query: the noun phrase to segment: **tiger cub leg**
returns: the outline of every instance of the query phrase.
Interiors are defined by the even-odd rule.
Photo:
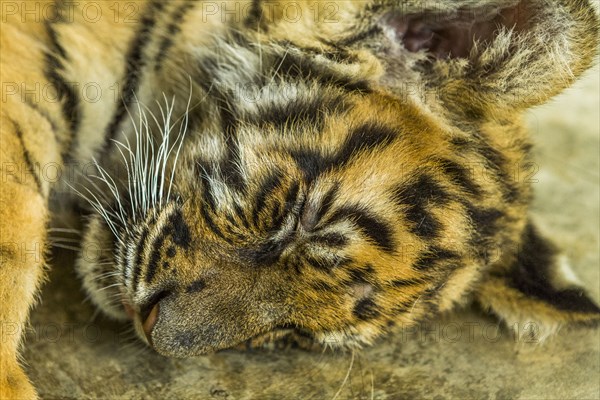
[[[552,242],[540,234],[531,221],[523,231],[520,244],[514,253],[511,253],[500,262],[481,283],[475,294],[477,301],[486,309],[497,315],[521,339],[541,341],[562,327],[577,326],[600,326],[600,308],[587,292],[571,270],[565,257]]]
[[[1,178],[0,189],[0,399],[30,399],[38,397],[34,389],[20,365],[18,352],[27,320],[29,310],[36,299],[36,293],[44,276],[44,251],[46,244],[47,196],[42,189],[43,183],[31,173],[21,174],[30,161],[19,137],[10,123],[3,119],[1,127],[0,166]]]

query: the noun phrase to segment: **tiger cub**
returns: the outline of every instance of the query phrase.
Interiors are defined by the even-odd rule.
[[[527,215],[532,191],[526,179],[515,179],[515,171],[531,164],[530,142],[522,120],[523,110],[542,103],[571,85],[592,64],[598,45],[598,18],[591,2],[580,0],[475,0],[272,1],[268,0],[208,1],[65,2],[36,1],[37,16],[22,2],[2,2],[2,59],[0,264],[0,398],[33,398],[36,393],[18,363],[18,348],[28,313],[44,275],[49,223],[58,202],[86,221],[81,247],[103,249],[99,257],[81,256],[76,264],[84,286],[97,306],[112,317],[131,321],[142,340],[164,356],[187,357],[239,346],[258,346],[273,340],[351,348],[367,344],[397,326],[408,326],[473,300],[511,326],[530,323],[541,338],[568,324],[597,325],[600,310],[575,280],[559,250],[540,234]],[[61,179],[49,179],[48,167],[57,169]]]

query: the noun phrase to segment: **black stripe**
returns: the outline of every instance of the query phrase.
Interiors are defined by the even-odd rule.
[[[165,3],[158,0],[151,0],[148,4],[144,13],[141,18],[140,27],[129,47],[126,57],[126,71],[123,79],[124,83],[121,91],[121,95],[123,99],[119,104],[114,114],[112,120],[106,128],[105,137],[102,149],[102,157],[106,154],[111,144],[111,140],[115,139],[122,121],[127,113],[128,106],[131,104],[137,93],[142,74],[142,69],[146,66],[145,50],[151,40],[153,31],[157,21],[157,18]]]
[[[273,232],[277,232],[282,223],[284,218],[284,214],[282,213],[283,209],[281,203],[278,201],[276,201],[271,212],[270,223],[271,229]]]
[[[341,146],[333,155],[328,157],[311,150],[300,150],[292,151],[291,154],[300,169],[309,183],[316,179],[318,175],[334,168],[341,168],[348,164],[352,159],[364,152],[372,152],[383,148],[392,144],[394,140],[397,136],[397,132],[390,128],[374,122],[369,122],[351,130]]]
[[[365,298],[358,301],[355,305],[352,312],[354,316],[358,319],[363,320],[369,320],[378,317],[382,313],[378,310],[378,306],[372,298]]]
[[[154,61],[155,63],[154,68],[156,72],[161,71],[163,60],[167,58],[169,51],[173,44],[176,36],[181,30],[182,22],[188,11],[197,4],[195,1],[185,0],[172,14],[171,20],[166,29],[166,33],[161,42]]]
[[[177,251],[175,247],[174,246],[170,246],[167,248],[166,255],[167,257],[172,258],[177,254]]]
[[[234,216],[230,214],[225,214],[225,218],[227,221],[223,228],[229,236],[232,236],[243,237],[242,233],[239,232],[238,227],[237,221],[235,220]]]
[[[488,143],[486,138],[482,133],[477,131],[470,125],[465,125],[460,128],[471,135],[468,137],[457,137],[450,140],[451,143],[459,148],[458,151],[465,153],[470,150],[474,151],[484,158],[484,165],[486,172],[491,170],[502,186],[502,193],[504,200],[511,203],[516,201],[520,196],[519,188],[515,183],[513,177],[504,169],[508,167],[508,161],[504,154]]]
[[[240,150],[236,139],[238,127],[239,113],[232,100],[236,97],[231,89],[222,89],[211,80],[205,78],[213,76],[223,67],[221,61],[215,57],[203,57],[197,61],[198,76],[195,80],[202,88],[207,95],[209,94],[214,101],[220,117],[220,129],[224,139],[226,152],[225,156],[219,164],[219,168],[223,177],[224,182],[231,188],[244,193],[246,187],[246,183],[238,167],[241,163],[241,159]]]
[[[330,232],[315,236],[311,236],[309,240],[310,243],[314,243],[323,245],[334,248],[341,248],[345,247],[348,243],[348,238],[342,234],[334,232]]]
[[[344,166],[353,158],[364,152],[372,152],[376,150],[380,150],[388,146],[393,142],[397,135],[396,131],[378,123],[368,122],[352,130],[347,136],[344,142],[331,160],[331,164],[338,167]]]
[[[300,184],[295,180],[290,187],[285,197],[285,205],[283,209],[283,215],[285,216],[289,214],[292,210],[298,201],[298,196],[300,192]]]
[[[286,193],[285,202],[282,208],[280,203],[277,203],[273,210],[272,215],[272,230],[275,232],[280,230],[286,218],[291,212],[298,200],[298,195],[300,191],[300,187],[298,182],[294,181]]]
[[[519,196],[519,191],[512,178],[505,170],[508,164],[508,162],[505,156],[482,139],[479,142],[476,148],[478,153],[485,158],[487,167],[494,171],[500,182],[503,186],[503,196],[506,201],[511,203],[517,200]]]
[[[167,226],[161,231],[159,235],[156,239],[151,245],[152,250],[147,266],[145,277],[145,282],[150,283],[154,277],[156,273],[160,259],[160,255],[164,242],[166,239],[168,234],[171,233],[171,227]]]
[[[246,189],[246,183],[239,168],[241,161],[240,151],[237,144],[231,140],[227,145],[227,155],[224,162],[220,163],[220,168],[223,180],[229,187],[238,191],[239,192],[244,193]]]
[[[395,252],[395,244],[393,238],[393,230],[389,225],[375,216],[358,206],[347,206],[336,210],[330,218],[329,223],[332,223],[344,220],[349,220],[356,224],[362,233],[368,237],[376,246],[389,253]]]
[[[196,164],[197,174],[200,178],[202,186],[201,193],[201,197],[206,205],[210,210],[214,211],[216,208],[216,203],[213,195],[209,177],[214,174],[214,169],[211,163],[201,161],[197,161]]]
[[[160,261],[162,248],[164,243],[169,235],[175,245],[184,249],[189,249],[191,242],[191,236],[189,228],[184,219],[180,210],[176,210],[168,219],[168,222],[151,245],[152,251],[147,264],[147,268],[145,278],[146,283],[150,283],[156,273]],[[140,237],[136,250],[136,264],[134,267],[134,289],[137,289],[140,277],[143,254],[150,231],[150,227],[145,227]],[[175,247],[169,246],[166,252],[167,257],[172,258],[175,254]],[[168,268],[169,264],[162,263],[164,267]],[[155,222],[152,220],[148,222],[149,226]]]
[[[33,103],[26,98],[24,103],[35,112],[42,118],[47,121],[50,126],[51,126],[52,132],[57,142],[58,143],[62,142],[57,135],[58,129],[58,125],[54,119],[50,115],[47,111],[42,109],[38,105]]]
[[[254,248],[244,248],[239,250],[238,252],[242,258],[247,260],[254,264],[257,264],[261,266],[269,266],[277,262],[286,246],[292,240],[288,239],[286,240],[269,240]]]
[[[398,200],[400,204],[406,204],[401,200],[403,200],[411,204],[418,204],[423,207],[429,204],[439,206],[445,205],[450,201],[451,197],[449,193],[432,177],[425,173],[421,173],[413,183],[398,187],[396,194]]]
[[[140,236],[138,243],[136,247],[136,251],[135,264],[133,265],[132,278],[133,285],[134,291],[138,287],[141,270],[142,266],[144,250],[149,233],[149,227],[145,226]]]
[[[438,283],[434,285],[436,286],[431,286],[424,290],[422,294],[420,302],[426,308],[425,315],[436,315],[439,311],[439,301],[435,301],[440,296],[440,290],[445,286],[445,281],[441,281]]]
[[[182,213],[178,208],[171,216],[169,220],[171,225],[172,239],[175,245],[183,248],[184,249],[189,249],[191,242],[191,235],[189,227],[183,217]]]
[[[311,254],[304,254],[302,257],[304,261],[314,268],[327,272],[329,272],[335,267],[339,265],[341,259],[328,260],[320,258],[318,258]]]
[[[339,191],[339,184],[336,183],[327,193],[323,199],[317,211],[315,219],[317,225],[323,218],[331,208]]]
[[[502,168],[506,165],[507,161],[505,156],[500,152],[496,149],[491,146],[482,139],[478,144],[477,150],[485,159],[489,161],[489,164],[499,175],[503,175],[505,173]]]
[[[302,271],[300,267],[300,260],[296,257],[288,257],[284,259],[284,268],[287,270],[291,270],[293,269],[297,274],[301,274]]]
[[[64,48],[60,42],[57,33],[54,28],[51,22],[45,22],[45,26],[50,42],[52,48],[55,53],[60,57],[64,59],[68,59],[67,54]],[[59,15],[63,15],[60,12]]]
[[[249,228],[250,225],[245,213],[244,209],[237,203],[233,203],[234,210],[235,212],[242,224],[245,228]]]
[[[430,239],[437,237],[442,227],[441,223],[426,209],[430,206],[441,205],[446,204],[450,198],[449,194],[432,178],[426,174],[421,174],[415,182],[398,186],[393,193],[393,199],[403,210],[406,219],[412,223],[411,231],[420,237]]]
[[[280,185],[282,177],[281,173],[277,171],[268,176],[262,183],[257,192],[255,196],[254,206],[253,221],[254,226],[258,226],[258,222],[261,212],[265,206],[266,200],[269,195]]]
[[[202,290],[206,287],[206,282],[202,279],[198,279],[196,280],[186,287],[186,293],[191,294],[189,293],[194,293],[198,292]]]
[[[371,265],[367,264],[362,268],[353,269],[349,270],[350,283],[355,284],[363,284],[368,283],[373,280],[373,274],[374,270]]]
[[[330,293],[335,292],[336,289],[330,284],[322,280],[311,281],[310,287],[317,291],[321,291],[323,292]]]
[[[221,124],[221,129],[225,139],[226,155],[224,159],[220,164],[220,170],[224,180],[229,186],[241,192],[245,192],[246,184],[238,167],[241,163],[240,149],[236,140],[238,125],[238,120],[237,111],[233,106],[227,95],[218,91],[213,89],[212,93],[216,99],[220,110]]]
[[[28,169],[34,180],[39,194],[42,195],[43,193],[42,181],[40,177],[36,172],[35,165],[39,163],[34,163],[31,155],[24,141],[23,134],[19,124],[15,121],[11,119],[12,122],[15,129],[15,132],[18,138],[23,151],[24,159]]]
[[[447,176],[451,182],[458,186],[465,193],[480,197],[482,193],[479,185],[473,181],[473,172],[468,170],[458,163],[448,159],[440,159],[439,164],[443,171]]]
[[[436,247],[432,247],[426,251],[421,254],[413,264],[413,268],[417,270],[423,271],[430,270],[436,267],[441,267],[439,266],[447,267],[450,265],[455,265],[460,257],[457,253],[446,249]],[[445,262],[445,264],[441,264]]]
[[[470,219],[474,230],[474,236],[472,239],[473,246],[478,249],[485,262],[492,256],[493,252],[487,251],[494,243],[493,237],[496,236],[500,227],[498,223],[500,219],[504,217],[506,213],[494,208],[481,208],[477,207],[471,203],[464,201],[463,204]]]
[[[259,28],[266,29],[266,25],[263,19],[262,0],[252,0],[252,3],[248,15],[244,21],[244,25],[249,28],[257,29]]]
[[[351,264],[355,262],[354,261],[351,257],[334,254],[335,255],[330,255],[328,256],[332,259],[331,262],[331,269],[336,268],[345,268]]]
[[[305,179],[309,184],[315,180],[321,173],[326,171],[329,166],[326,161],[325,157],[316,151],[307,149],[303,149],[301,150],[295,150],[290,153],[292,157],[303,174]]]
[[[460,148],[459,149],[459,150],[464,152],[473,147],[474,143],[475,143],[471,137],[454,137],[450,139],[450,143],[455,146]]]
[[[529,222],[522,236],[522,247],[518,253],[518,258],[509,278],[509,285],[527,295],[543,301],[560,310],[565,311],[596,314],[600,314],[600,308],[588,296],[584,289],[577,287],[573,287],[562,290],[558,290],[552,285],[550,268],[556,263],[557,250],[554,246],[538,233],[533,225]]]
[[[49,46],[52,51],[45,54],[45,63],[44,74],[52,86],[56,89],[58,99],[61,103],[62,112],[63,116],[66,121],[69,128],[67,143],[63,143],[63,150],[61,154],[63,161],[71,154],[76,145],[76,140],[81,121],[81,112],[79,108],[80,100],[79,96],[74,89],[73,85],[69,85],[64,79],[61,74],[64,70],[63,60],[69,59],[65,50],[60,43],[52,24],[45,23],[50,42]]]
[[[422,293],[417,293],[417,294],[393,307],[391,311],[393,315],[397,315],[406,313],[410,313],[414,308],[417,302],[421,300],[421,297]]]
[[[280,76],[291,78],[303,82],[317,82],[323,85],[337,87],[350,92],[363,93],[370,93],[371,89],[369,83],[366,79],[359,79],[341,74],[329,68],[310,59],[302,49],[289,49],[295,46],[290,43],[285,50],[278,54],[273,58],[272,69],[272,73],[276,72]]]
[[[475,229],[481,237],[493,237],[497,231],[497,221],[505,215],[502,211],[492,208],[479,208],[467,202],[466,210],[467,208],[467,213],[471,220]]]
[[[521,150],[529,156],[533,149],[533,144],[529,142],[522,142],[520,148],[521,146]]]
[[[224,181],[229,187],[238,191],[244,193],[246,189],[246,183],[239,168],[241,161],[240,151],[237,144],[232,140],[228,140],[227,147],[227,154],[225,159],[220,165],[220,170]]]
[[[412,222],[411,231],[412,232],[422,238],[431,239],[438,237],[442,226],[440,222],[430,213],[424,208],[420,207],[417,205],[409,205],[404,213],[407,220]]]
[[[396,279],[392,281],[391,280],[391,285],[397,288],[404,288],[422,284],[428,282],[422,278],[411,278],[409,279]]]
[[[348,106],[343,96],[330,94],[321,94],[306,98],[300,98],[296,97],[285,102],[257,103],[257,113],[248,117],[249,122],[259,126],[271,125],[280,132],[293,134],[297,135],[299,130],[306,130],[307,133],[318,132],[323,130],[326,117],[328,113],[337,114],[342,114],[348,110]]]
[[[205,207],[200,207],[200,211],[201,215],[205,222],[208,226],[211,231],[222,239],[226,241],[227,243],[232,244],[231,243],[230,239],[226,237],[216,224],[210,214],[206,209]]]

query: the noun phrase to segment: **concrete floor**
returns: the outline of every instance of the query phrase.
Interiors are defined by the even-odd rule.
[[[248,353],[230,351],[189,360],[170,360],[153,353],[136,342],[128,328],[109,321],[98,315],[82,293],[67,251],[55,255],[49,283],[45,285],[41,303],[32,314],[32,326],[24,352],[28,373],[43,398],[204,399],[411,399],[415,398],[448,399],[600,399],[600,330],[563,331],[544,344],[518,342],[509,332],[498,328],[496,321],[474,310],[465,310],[409,332],[399,332],[356,354],[315,354],[292,350],[280,352],[261,351]],[[583,81],[552,104],[528,113],[533,135],[538,143],[537,151],[540,170],[537,175],[535,213],[540,226],[567,250],[575,269],[596,301],[600,299],[599,221],[600,185],[599,165],[600,143],[599,111],[600,103],[599,72],[597,68]]]

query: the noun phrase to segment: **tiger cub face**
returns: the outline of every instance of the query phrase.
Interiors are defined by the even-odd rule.
[[[596,41],[593,10],[580,3],[551,8],[542,1],[522,1],[500,8],[470,8],[470,2],[446,2],[441,9],[429,10],[416,3],[402,10],[386,3],[338,2],[344,23],[330,25],[316,21],[293,25],[276,15],[262,20],[260,29],[234,29],[217,34],[199,48],[181,42],[163,67],[192,59],[178,77],[171,72],[148,78],[156,93],[167,93],[165,104],[135,111],[128,140],[115,145],[112,160],[98,168],[124,182],[110,202],[97,201],[84,240],[110,250],[94,261],[82,257],[77,265],[92,299],[111,316],[131,319],[140,337],[162,354],[183,357],[229,348],[249,340],[292,330],[325,345],[360,346],[398,325],[409,325],[463,302],[498,265],[510,265],[527,231],[528,184],[514,178],[514,169],[528,162],[529,142],[517,116],[525,107],[538,104],[563,88],[590,64]],[[551,38],[554,48],[538,40],[566,20],[563,34]],[[568,65],[552,63],[554,51],[564,51]],[[590,43],[568,41],[577,35],[588,37]],[[182,30],[192,30],[198,26],[188,19]],[[163,111],[164,120],[149,118]]]

